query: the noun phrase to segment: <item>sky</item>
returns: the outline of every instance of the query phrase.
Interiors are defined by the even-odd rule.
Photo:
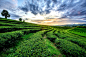
[[[29,22],[38,24],[47,25],[58,25],[73,24],[86,24],[86,0],[0,0],[0,13],[4,10],[7,10],[8,11],[10,15],[9,19],[19,20],[17,19],[22,18],[24,20],[26,21],[24,22]],[[0,17],[3,17],[1,14],[0,15]]]

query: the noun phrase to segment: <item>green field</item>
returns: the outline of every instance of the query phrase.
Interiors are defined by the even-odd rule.
[[[53,26],[41,25],[35,24],[19,21],[8,19],[0,18],[0,50],[1,48],[0,53],[0,57],[86,57],[86,29],[85,25],[84,27],[78,27],[80,26],[75,27],[63,26]]]

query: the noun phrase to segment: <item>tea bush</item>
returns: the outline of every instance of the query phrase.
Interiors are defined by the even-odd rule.
[[[58,39],[58,37],[55,41],[56,45],[60,50],[60,51],[68,57],[86,57],[86,53],[85,49],[82,48],[76,44],[73,43],[69,41],[62,39]]]
[[[53,34],[54,30],[53,31],[47,32],[46,37],[47,35],[47,37],[50,41],[54,42],[57,37],[57,36]]]
[[[45,45],[45,41],[43,39],[42,34],[46,31],[40,31],[36,33],[33,35],[29,37],[31,38],[27,38],[29,39],[25,41],[20,44],[17,48],[15,52],[16,53],[12,53],[7,56],[9,57],[17,57],[15,56],[20,57],[46,57],[50,56],[50,53],[47,46]]]
[[[36,29],[32,30],[28,29],[27,30],[25,29],[23,30],[22,30],[10,32],[0,34],[0,48],[9,47],[11,43],[12,44],[13,44],[15,40],[19,38],[25,34],[27,34],[33,31],[35,32],[40,30],[38,29],[34,30]]]

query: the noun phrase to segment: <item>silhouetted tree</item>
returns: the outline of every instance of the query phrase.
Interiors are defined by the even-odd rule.
[[[8,16],[9,18],[10,16],[10,15],[7,10],[3,10],[1,13],[2,16],[5,16],[6,20]]]
[[[25,22],[25,20],[22,21]]]
[[[22,18],[19,18],[19,21],[22,21]]]

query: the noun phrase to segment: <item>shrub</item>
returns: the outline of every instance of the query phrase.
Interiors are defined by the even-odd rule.
[[[31,29],[32,30],[33,28],[33,32],[35,30],[41,30],[41,28],[39,27],[35,28],[37,27],[23,27],[11,26],[13,27],[9,26],[0,26],[0,33],[9,32],[18,30],[25,29]]]
[[[12,45],[9,44],[13,44],[16,39],[18,39],[25,34],[27,34],[33,31],[39,31],[34,29],[35,30],[26,29],[28,30],[25,29],[23,30],[22,30],[10,32],[0,34],[0,48],[8,47]]]
[[[14,42],[17,38],[20,38],[23,34],[24,36],[24,33],[20,31],[14,31],[16,32],[12,32],[0,34],[0,38],[1,40],[0,41],[1,45],[0,43],[0,48],[9,47],[10,43],[11,45],[13,41]]]
[[[86,49],[86,41],[83,41],[86,39],[82,39],[78,38],[80,39],[76,38],[77,39],[71,38],[65,38],[65,40],[67,40],[79,45],[81,47]]]
[[[86,53],[85,49],[83,49],[79,46],[78,45],[71,42],[63,39],[58,39],[58,37],[55,41],[57,48],[59,48],[62,53],[63,53],[68,57],[86,57]]]
[[[48,50],[48,48],[45,44],[44,39],[43,41],[42,34],[46,31],[41,31],[39,32],[38,32],[31,36],[30,37],[28,40],[26,40],[19,45],[16,50],[15,53],[12,53],[7,56],[10,57],[15,57],[13,56],[17,57],[15,56],[20,57],[45,57],[50,56],[50,54]]]
[[[19,21],[22,21],[22,18],[19,18]]]
[[[54,42],[57,37],[57,36],[52,33],[55,31],[50,31],[49,33],[48,31],[46,35],[47,37],[50,41]]]

